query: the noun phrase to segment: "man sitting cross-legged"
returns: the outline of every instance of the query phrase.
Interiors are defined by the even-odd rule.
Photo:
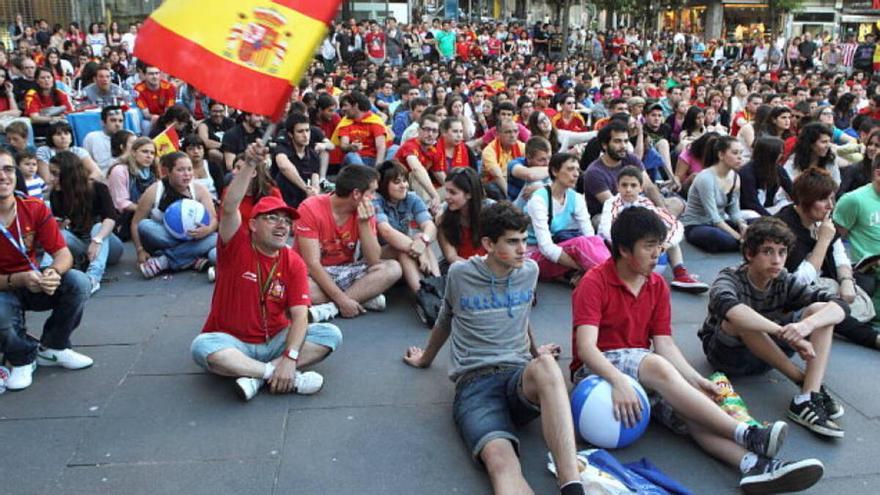
[[[774,459],[782,444],[787,427],[786,422],[778,421],[766,427],[757,427],[738,422],[721,410],[709,397],[720,392],[713,383],[699,374],[686,360],[672,337],[670,294],[663,277],[653,272],[659,258],[666,235],[666,227],[658,215],[643,207],[632,207],[622,211],[611,228],[612,258],[586,273],[572,297],[574,358],[571,367],[574,384],[594,372],[611,383],[615,418],[628,425],[637,424],[643,412],[640,400],[627,375],[660,396],[653,398],[652,416],[678,433],[687,431],[705,452],[742,471],[740,486],[746,493],[766,493],[804,489],[816,483],[822,476],[824,469],[820,460],[810,459],[791,463]]]
[[[323,387],[323,377],[315,372],[301,372],[297,370],[320,361],[341,344],[342,334],[336,326],[329,324],[308,324],[309,286],[307,269],[301,257],[287,246],[292,223],[298,216],[296,210],[289,207],[279,197],[267,196],[258,201],[247,224],[242,224],[239,206],[247,191],[255,169],[267,157],[268,149],[258,142],[249,146],[242,168],[229,185],[222,206],[219,230],[216,283],[210,313],[202,331],[192,342],[191,351],[195,362],[212,373],[236,378],[236,390],[245,401],[252,399],[266,380],[272,393],[317,393]]]
[[[556,344],[535,345],[529,320],[538,274],[538,265],[526,256],[526,231],[530,219],[508,202],[492,204],[481,212],[482,244],[488,254],[452,264],[449,270],[443,305],[426,348],[411,347],[405,352],[404,361],[413,367],[424,368],[430,365],[447,339],[452,337],[450,378],[457,383],[453,415],[461,435],[474,458],[486,466],[495,494],[527,494],[532,492],[522,473],[517,456],[519,443],[514,430],[543,414],[542,425],[544,436],[555,461],[562,495],[584,494],[577,468],[573,423],[564,378],[554,358],[560,351]]]

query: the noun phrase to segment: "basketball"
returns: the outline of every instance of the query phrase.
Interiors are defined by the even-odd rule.
[[[172,203],[165,211],[164,216],[164,224],[168,232],[175,238],[181,240],[190,240],[189,231],[201,225],[208,225],[210,222],[210,216],[208,212],[202,204],[196,200],[185,198]]]
[[[624,423],[618,421],[614,418],[612,394],[612,387],[607,381],[596,375],[591,375],[579,383],[572,392],[571,399],[571,404],[575,428],[583,440],[595,446],[608,449],[622,448],[631,444],[641,437],[648,425],[650,418],[650,405],[645,391],[637,381],[627,376],[637,393],[642,404],[642,412],[640,421],[631,428],[627,428]]]

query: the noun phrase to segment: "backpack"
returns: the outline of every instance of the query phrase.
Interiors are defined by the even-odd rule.
[[[443,304],[443,299],[445,294],[446,280],[445,276],[432,276],[421,279],[419,291],[416,294],[416,312],[420,320],[429,328],[433,328]]]

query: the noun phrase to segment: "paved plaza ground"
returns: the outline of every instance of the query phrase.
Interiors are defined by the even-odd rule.
[[[184,273],[145,281],[134,269],[134,254],[129,246],[121,265],[110,269],[104,287],[88,304],[82,325],[73,337],[77,349],[96,359],[93,368],[78,371],[38,368],[32,388],[0,396],[0,443],[5,447],[0,466],[0,494],[326,494],[357,493],[487,494],[491,491],[485,474],[471,462],[452,421],[453,384],[446,378],[448,350],[444,349],[430,370],[406,368],[400,359],[407,345],[425,345],[427,336],[402,288],[391,291],[388,310],[352,320],[335,320],[345,334],[342,348],[315,369],[325,376],[325,387],[316,397],[261,395],[245,405],[234,395],[231,380],[205,375],[189,357],[189,344],[201,327],[209,308],[212,288],[203,275]],[[880,353],[836,340],[826,384],[845,405],[846,439],[827,442],[792,424],[782,458],[819,457],[826,465],[826,478],[808,493],[857,495],[880,493]],[[690,441],[654,425],[636,445],[614,453],[623,462],[646,457],[698,494],[737,494],[738,472],[704,456]],[[567,369],[570,358],[570,289],[562,285],[541,284],[532,318],[538,343],[557,342],[565,349],[559,364]],[[733,382],[758,419],[782,418],[795,388],[775,372],[765,376]],[[674,333],[687,358],[702,372],[710,373],[695,332],[706,313],[707,297],[673,293]],[[546,452],[537,421],[521,432],[524,472],[538,494],[557,493],[554,480],[545,467]],[[721,267],[738,262],[736,255],[711,256],[686,248],[689,268],[710,282]],[[30,332],[39,334],[44,315],[28,314]]]

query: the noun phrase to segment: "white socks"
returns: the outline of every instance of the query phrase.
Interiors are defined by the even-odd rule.
[[[263,375],[263,380],[269,380],[274,373],[275,369],[275,366],[270,362],[265,364],[265,367]]]
[[[744,445],[744,439],[745,435],[748,430],[748,423],[739,423],[736,428],[734,435],[734,441],[740,445]]]
[[[740,469],[742,474],[745,474],[757,464],[758,458],[757,454],[751,452],[747,452],[742,458],[740,464]]]
[[[811,396],[810,392],[805,394],[798,394],[794,396],[793,400],[796,405],[799,405],[810,400]]]

